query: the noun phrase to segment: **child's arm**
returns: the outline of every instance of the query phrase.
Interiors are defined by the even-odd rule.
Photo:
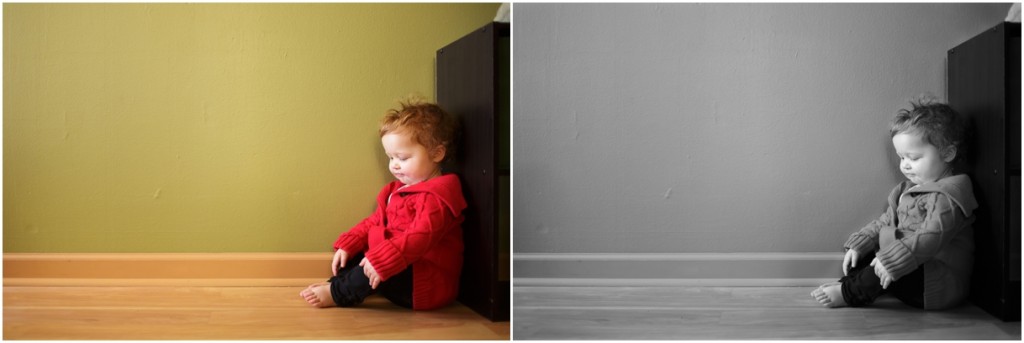
[[[358,223],[346,232],[342,233],[333,245],[334,249],[344,249],[349,255],[353,255],[366,249],[370,228],[377,226],[382,226],[386,201],[391,191],[391,185],[384,187],[379,193],[377,197],[377,206],[372,214]]]
[[[334,256],[332,260],[331,269],[333,276],[337,276],[337,272],[344,267],[346,262],[349,257],[347,253],[344,249],[336,249]]]
[[[881,285],[883,289],[887,289],[888,287],[894,280],[892,276],[879,261],[877,257],[871,261],[870,266],[874,267],[874,272],[879,279]]]
[[[883,227],[893,226],[891,214],[894,211],[889,207],[878,219],[874,220],[867,225],[851,235],[844,244],[844,248],[854,250],[861,256],[865,255],[878,249],[879,238],[879,233]]]
[[[386,280],[402,271],[436,246],[437,244],[454,225],[457,217],[451,211],[439,198],[429,195],[425,201],[417,206],[415,219],[409,229],[377,244],[366,252],[366,258],[371,264],[381,280]]]
[[[898,203],[898,199],[902,192],[902,184],[896,186],[890,193],[888,197],[888,206],[881,216],[850,236],[844,244],[844,248],[856,250],[859,255],[863,256],[879,249],[879,232],[885,227],[890,227],[895,226],[895,222],[893,218],[895,212],[893,206]]]
[[[892,276],[894,280],[912,272],[920,265],[931,259],[943,249],[963,229],[966,216],[952,201],[948,196],[942,193],[932,193],[929,208],[920,229],[906,236],[896,240],[887,247],[882,247],[877,254],[878,260]]]
[[[846,250],[842,265],[843,276],[848,275],[848,271],[856,266],[861,257],[878,249],[879,243],[878,236],[883,227],[891,226],[892,222],[890,214],[892,211],[890,206],[881,216],[850,236],[844,244]]]
[[[845,252],[844,259],[842,265],[842,269],[844,276],[847,276],[849,270],[856,267],[857,262],[860,258],[859,253],[854,249],[847,249],[846,254]]]
[[[370,228],[380,223],[381,214],[376,209],[373,214],[358,223],[351,229],[339,235],[339,237],[333,245],[335,252],[331,264],[331,269],[332,275],[337,276],[338,270],[346,265],[348,257],[365,250],[368,239],[368,235]]]
[[[371,262],[365,257],[360,262],[359,266],[363,267],[364,273],[369,280],[372,289],[376,289],[382,281],[381,277],[379,275],[373,267]]]
[[[339,235],[339,237],[332,246],[336,249],[342,249],[351,254],[355,254],[366,249],[370,228],[376,226],[380,226],[380,214],[376,210],[372,215],[366,218],[354,226],[349,230]]]

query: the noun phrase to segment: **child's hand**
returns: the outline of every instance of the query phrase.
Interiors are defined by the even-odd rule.
[[[337,271],[344,266],[349,254],[342,249],[338,249],[334,255],[332,262],[332,275],[337,276]]]
[[[894,281],[891,275],[880,261],[876,258],[872,260],[870,265],[874,267],[875,274],[880,280],[881,286],[885,289]]]
[[[854,249],[849,249],[846,253],[843,260],[842,269],[845,277],[850,269],[856,267],[856,264],[860,257],[858,252]]]
[[[365,274],[369,280],[372,289],[376,289],[379,284],[380,284],[381,280],[379,276],[373,267],[368,259],[364,257],[364,259],[360,262],[360,266],[362,266]]]

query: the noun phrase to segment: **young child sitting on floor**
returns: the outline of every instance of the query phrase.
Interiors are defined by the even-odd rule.
[[[824,284],[811,293],[825,307],[858,307],[870,305],[879,295],[890,293],[908,305],[928,310],[952,307],[963,301],[968,295],[974,248],[971,226],[975,218],[972,213],[978,206],[973,194],[971,180],[964,174],[954,174],[952,163],[964,156],[965,123],[949,105],[934,103],[912,103],[912,110],[901,110],[894,119],[890,130],[893,146],[900,159],[899,168],[908,180],[897,185],[888,196],[888,208],[881,216],[850,236],[843,246],[847,249],[842,265],[844,276],[837,282]]]
[[[466,206],[458,177],[453,174],[442,174],[440,164],[451,155],[457,125],[454,119],[435,104],[410,102],[388,112],[383,120],[379,131],[383,148],[389,160],[389,170],[397,180],[386,185],[378,194],[376,210],[368,217],[340,236],[333,245],[336,250],[331,266],[334,275],[326,282],[311,285],[299,294],[311,305],[319,307],[360,305],[367,296],[378,292],[395,304],[416,310],[434,309],[449,304],[456,298],[463,259],[463,246],[461,224],[464,218],[461,212]]]

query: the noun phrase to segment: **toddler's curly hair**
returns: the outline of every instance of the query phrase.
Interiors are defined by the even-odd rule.
[[[381,121],[379,132],[381,137],[389,133],[408,133],[412,140],[430,150],[443,145],[446,151],[445,160],[450,160],[455,152],[454,146],[458,133],[458,121],[436,104],[427,102],[417,98],[401,101],[399,107],[388,110]]]
[[[920,134],[924,141],[941,149],[951,146],[956,147],[956,155],[954,162],[965,158],[967,151],[967,139],[970,131],[967,123],[958,112],[946,104],[924,99],[925,100],[911,101],[911,109],[901,109],[892,120],[890,131],[890,138],[900,133],[911,133]]]

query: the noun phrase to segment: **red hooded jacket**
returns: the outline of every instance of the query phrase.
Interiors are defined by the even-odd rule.
[[[454,301],[458,292],[459,278],[463,261],[463,245],[461,224],[464,219],[461,211],[467,207],[458,177],[452,174],[446,174],[399,190],[404,184],[394,181],[385,186],[377,196],[377,206],[374,213],[340,236],[334,244],[334,249],[344,249],[350,256],[365,251],[365,255],[384,282],[411,265],[413,269],[413,310],[426,310],[442,307]]]

